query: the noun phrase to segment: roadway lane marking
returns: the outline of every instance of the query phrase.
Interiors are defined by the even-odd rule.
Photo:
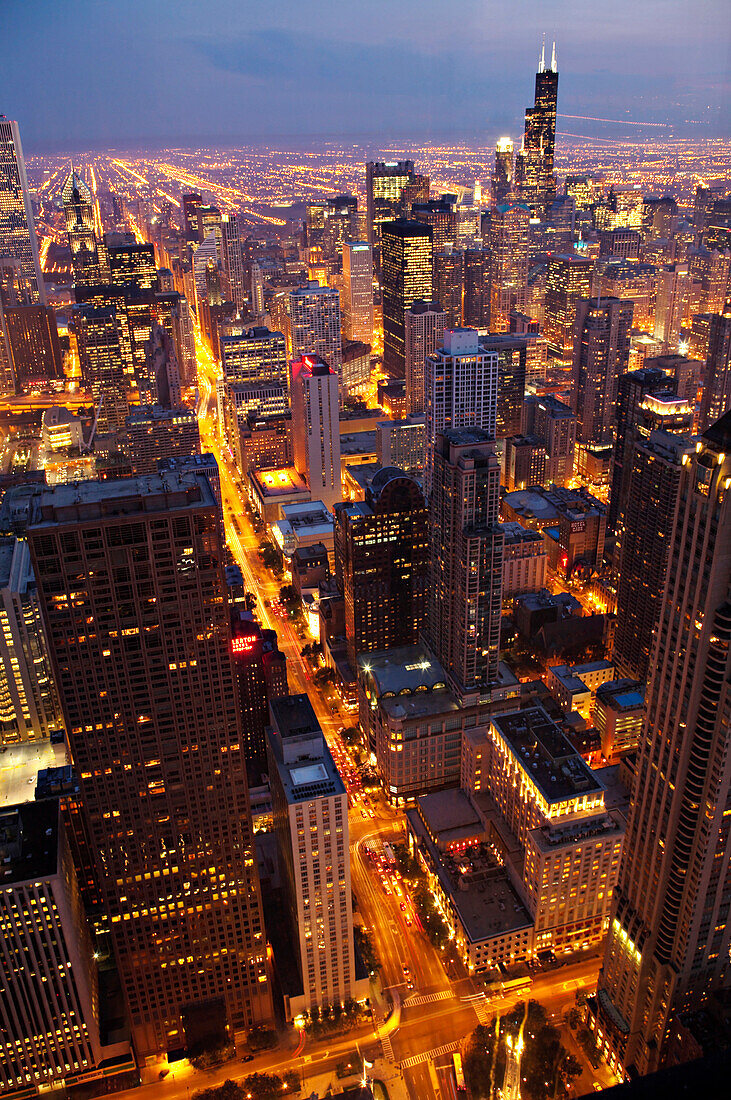
[[[416,994],[408,998],[404,1002],[404,1007],[414,1007],[449,999],[454,998],[456,994],[451,990],[441,990],[435,992],[420,995]]]
[[[432,1050],[404,1059],[399,1063],[402,1068],[412,1068],[425,1063],[429,1062],[442,1055],[452,1053],[459,1049],[462,1040],[455,1040],[454,1042],[446,1044]]]

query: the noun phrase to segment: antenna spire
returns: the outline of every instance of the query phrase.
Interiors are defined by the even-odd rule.
[[[552,45],[552,52],[551,69],[553,72],[557,72],[556,49],[556,45],[555,40]]]
[[[539,72],[545,72],[545,32],[542,39],[542,44],[539,65]]]

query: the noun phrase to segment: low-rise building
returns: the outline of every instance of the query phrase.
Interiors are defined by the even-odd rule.
[[[282,506],[289,504],[309,502],[311,498],[310,490],[304,477],[291,467],[263,470],[250,469],[248,473],[248,494],[251,505],[266,524],[272,524],[282,516]]]
[[[562,664],[548,667],[546,681],[550,692],[564,711],[569,712],[576,710],[591,711],[596,693],[599,687],[613,680],[615,675],[615,667],[613,661],[601,660],[580,665],[570,666]]]
[[[611,680],[597,688],[594,709],[593,719],[601,737],[601,750],[604,757],[608,760],[624,755],[637,749],[643,728],[645,685],[640,681],[626,678],[618,680]]]
[[[508,600],[521,593],[541,591],[545,585],[547,554],[543,537],[539,532],[523,527],[520,523],[500,523],[504,536],[503,569],[503,601]]]
[[[279,519],[271,524],[272,535],[288,564],[297,549],[323,543],[332,565],[334,558],[334,522],[332,513],[327,509],[322,501],[316,500],[304,502],[283,504],[280,509],[281,515]]]

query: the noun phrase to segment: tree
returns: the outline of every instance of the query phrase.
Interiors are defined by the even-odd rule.
[[[335,675],[332,669],[328,667],[322,667],[315,670],[313,674],[313,680],[318,687],[322,688],[329,684],[333,683],[335,679]]]
[[[480,1024],[474,1030],[468,1038],[463,1057],[463,1066],[466,1084],[475,1100],[482,1097],[489,1097],[491,1093],[491,1087],[495,1039],[494,1024],[490,1027]]]
[[[281,563],[279,554],[271,541],[267,540],[263,540],[259,545],[258,553],[265,567],[275,572],[281,572]]]
[[[273,1048],[277,1045],[278,1039],[277,1032],[273,1029],[259,1025],[248,1032],[247,1039],[247,1043],[250,1049],[254,1053]]]

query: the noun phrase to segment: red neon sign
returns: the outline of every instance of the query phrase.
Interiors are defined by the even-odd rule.
[[[240,636],[232,639],[231,648],[234,655],[240,654],[249,653],[254,649],[255,642],[257,640],[255,636]]]

